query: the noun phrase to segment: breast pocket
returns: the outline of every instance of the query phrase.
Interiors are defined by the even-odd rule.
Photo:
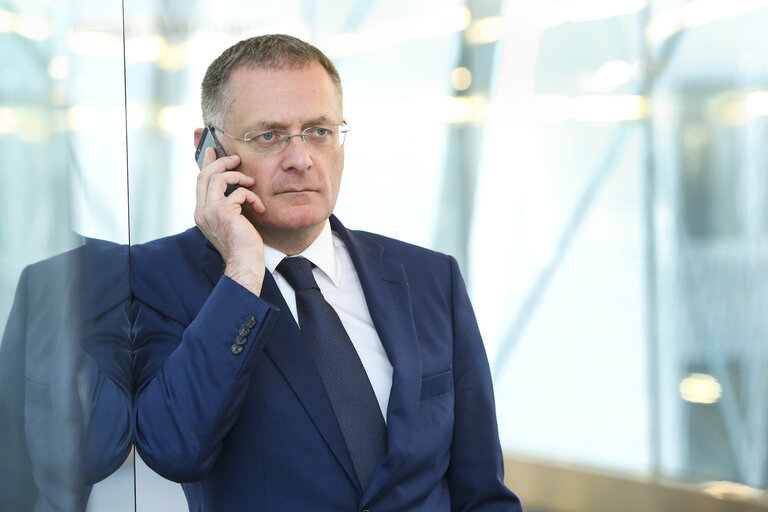
[[[453,392],[453,376],[452,371],[450,368],[449,370],[436,374],[428,376],[422,378],[421,391],[420,400],[424,400],[444,394]]]

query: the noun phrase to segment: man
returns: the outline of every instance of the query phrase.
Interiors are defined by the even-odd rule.
[[[455,259],[374,234],[347,230],[332,214],[339,190],[343,165],[344,124],[341,85],[335,66],[319,50],[291,36],[273,35],[244,40],[224,52],[209,68],[203,81],[202,104],[204,123],[228,155],[218,158],[209,148],[197,183],[196,229],[133,248],[134,329],[136,440],[142,458],[161,475],[181,483],[193,511],[519,511],[519,500],[503,485],[503,472],[488,364],[476,323]],[[196,145],[204,133],[200,128],[195,133]],[[325,335],[332,323],[335,335]]]

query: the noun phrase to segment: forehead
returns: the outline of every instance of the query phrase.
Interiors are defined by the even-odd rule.
[[[320,64],[315,63],[302,68],[269,69],[242,67],[235,70],[230,76],[232,103],[229,118],[233,125],[245,127],[264,122],[290,124],[322,117],[341,121],[342,113],[341,99],[337,88],[324,68]]]

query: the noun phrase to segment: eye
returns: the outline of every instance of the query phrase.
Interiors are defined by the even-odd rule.
[[[281,135],[276,132],[272,131],[270,132],[266,132],[255,134],[249,138],[252,142],[260,146],[269,146],[277,144],[281,141]]]
[[[334,134],[334,132],[332,128],[324,126],[314,126],[306,129],[304,132],[310,139],[316,142],[328,140],[332,138]]]

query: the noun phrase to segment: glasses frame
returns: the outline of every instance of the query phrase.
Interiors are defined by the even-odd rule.
[[[253,154],[269,155],[274,154],[278,154],[285,150],[290,145],[290,139],[294,137],[300,137],[306,148],[315,147],[307,144],[305,137],[309,136],[308,131],[319,126],[309,126],[297,134],[279,133],[275,134],[280,137],[280,143],[277,147],[280,149],[272,152],[258,152],[252,151]],[[346,139],[346,135],[351,129],[343,119],[341,123],[325,123],[326,126],[337,126],[339,131],[339,145],[327,149],[335,149],[343,146]],[[241,142],[250,143],[255,138],[241,137],[236,137],[226,132],[222,129],[213,125],[207,126],[213,135],[218,132],[230,138]],[[259,134],[268,133],[271,131],[259,132]],[[257,132],[246,132],[246,135]]]

